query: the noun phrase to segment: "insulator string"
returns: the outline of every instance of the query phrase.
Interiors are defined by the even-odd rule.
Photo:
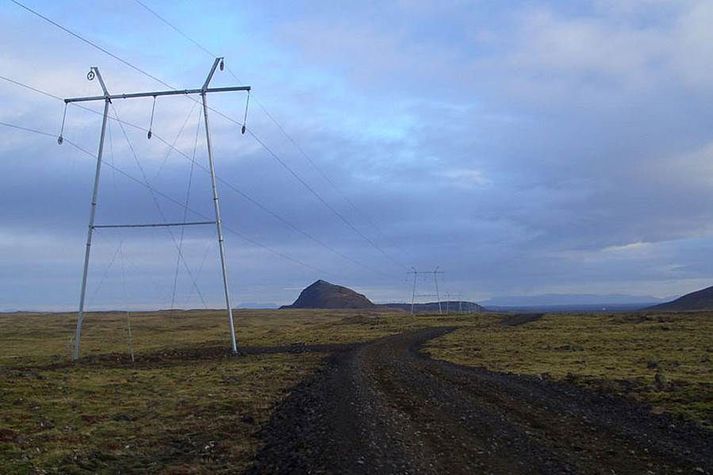
[[[156,102],[156,97],[154,94],[153,99],[153,101],[151,115],[148,133],[147,134],[147,138],[150,139],[152,138],[152,128],[154,117],[155,108]]]
[[[247,93],[246,104],[244,114],[243,125],[242,123],[241,133],[244,135],[246,131],[246,123],[250,98],[250,90],[248,90]]]
[[[57,139],[57,143],[60,145],[64,142],[63,133],[65,125],[68,103],[65,103],[64,108],[62,122],[60,131],[59,135]]]

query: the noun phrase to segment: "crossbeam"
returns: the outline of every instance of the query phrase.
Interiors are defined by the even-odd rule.
[[[80,299],[72,360],[78,360],[80,355],[81,335],[83,322],[92,237],[95,229],[106,228],[141,228],[204,225],[211,224],[216,226],[222,276],[232,352],[237,354],[237,343],[229,288],[221,218],[208,115],[207,95],[211,93],[241,91],[251,91],[251,86],[237,86],[210,88],[210,83],[217,68],[223,69],[223,57],[217,57],[214,61],[201,89],[192,89],[172,90],[118,94],[110,94],[98,68],[92,67],[86,77],[90,81],[97,77],[104,95],[69,98],[64,99],[65,106],[70,103],[96,101],[104,101],[104,109],[99,143],[91,204],[80,295]],[[125,99],[151,97],[184,95],[200,94],[203,111],[208,159],[211,182],[212,198],[216,219],[211,221],[189,222],[130,224],[94,224],[96,210],[103,151],[110,103],[115,99]],[[61,134],[57,143],[62,144]],[[147,137],[151,138],[150,128]]]
[[[138,228],[161,227],[187,226],[206,225],[212,225],[216,224],[216,221],[198,221],[196,222],[184,222],[162,223],[131,224],[115,224],[93,225],[93,229],[105,228]]]
[[[198,94],[209,93],[244,91],[250,91],[252,86],[231,86],[218,88],[196,89],[171,90],[148,92],[131,93],[117,94],[111,94],[104,96],[93,96],[70,98],[64,99],[64,103],[69,103],[110,100],[165,96]]]

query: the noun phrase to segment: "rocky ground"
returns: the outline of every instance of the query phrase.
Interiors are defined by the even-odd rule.
[[[651,414],[648,408],[622,399],[545,379],[504,374],[432,360],[419,353],[420,344],[448,332],[449,328],[433,328],[389,337],[334,354],[318,374],[297,386],[279,406],[260,435],[265,443],[249,472],[254,473],[587,473],[606,474],[713,473],[713,432],[671,416]],[[507,324],[527,323],[516,320]]]

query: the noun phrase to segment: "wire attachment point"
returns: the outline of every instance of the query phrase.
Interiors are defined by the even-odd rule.
[[[155,108],[156,102],[156,96],[153,96],[153,103],[152,107],[150,123],[148,132],[147,133],[147,138],[150,140],[152,137],[152,128],[154,117]]]
[[[57,139],[57,141],[58,145],[62,145],[64,141],[63,134],[63,132],[65,124],[68,105],[68,103],[65,103],[63,114],[62,123],[59,135]]]
[[[92,70],[91,70],[87,73],[86,78],[87,76],[87,80],[91,81],[94,80],[95,76],[96,76],[94,71]]]
[[[243,124],[241,130],[242,135],[244,135],[246,131],[246,125],[250,95],[250,90],[248,90],[247,93],[246,104],[245,108]]]

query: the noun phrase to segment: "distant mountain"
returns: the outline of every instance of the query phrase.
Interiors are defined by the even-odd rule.
[[[487,307],[591,307],[622,306],[639,306],[643,307],[665,302],[666,300],[650,296],[638,296],[619,294],[600,295],[590,294],[541,294],[543,295],[523,296],[508,296],[494,297],[480,303]]]
[[[245,309],[275,309],[279,307],[279,305],[274,303],[247,302],[242,302],[238,304],[238,308]]]
[[[376,307],[368,298],[346,287],[332,284],[323,280],[318,280],[303,290],[295,302],[291,305],[280,307],[281,308],[343,309],[375,308]]]
[[[579,313],[597,313],[604,312],[609,313],[632,312],[641,310],[650,306],[650,303],[627,304],[618,304],[588,304],[542,305],[516,306],[488,306],[487,310],[492,312],[513,313],[570,313],[574,312]]]
[[[476,303],[467,301],[440,301],[442,313],[449,313],[468,312],[466,313],[480,312],[485,310],[484,308]],[[429,302],[427,303],[422,303],[414,304],[414,313],[438,313],[439,309],[438,302]],[[411,303],[388,303],[386,304],[378,304],[378,307],[401,310],[409,312],[411,311]]]
[[[687,294],[673,301],[653,306],[649,309],[659,310],[682,311],[713,310],[713,286]]]

